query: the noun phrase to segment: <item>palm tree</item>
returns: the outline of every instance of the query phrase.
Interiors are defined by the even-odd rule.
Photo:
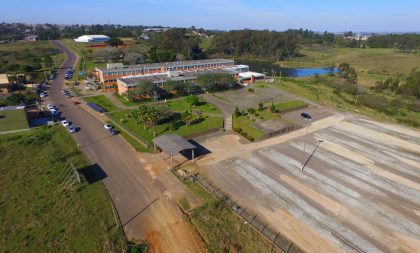
[[[188,127],[192,118],[192,114],[191,110],[187,110],[183,112],[181,116],[183,121],[185,122],[187,127]]]
[[[158,108],[156,107],[148,107],[148,109],[146,115],[146,119],[147,125],[151,128],[152,128],[153,133],[155,139],[156,136],[156,126],[157,126],[161,116],[161,114]]]
[[[140,114],[139,110],[134,110],[132,111],[131,111],[130,115],[135,121],[137,126],[139,124],[140,118]]]
[[[142,105],[140,105],[138,110],[139,116],[138,114],[139,121],[143,122],[144,129],[146,129],[146,127],[145,120],[148,109],[148,106]]]

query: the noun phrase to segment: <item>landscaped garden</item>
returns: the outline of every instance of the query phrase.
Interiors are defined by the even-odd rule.
[[[262,103],[259,104],[257,109],[253,108],[248,108],[247,111],[241,111],[236,107],[233,117],[233,130],[249,140],[254,141],[260,139],[271,132],[280,131],[284,128],[293,126],[294,124],[288,120],[281,117],[281,113],[292,110],[296,110],[308,106],[305,102],[297,100],[293,100],[275,104],[273,103],[265,105]]]
[[[223,125],[223,119],[219,109],[195,96],[189,96],[184,98],[171,101],[146,105],[140,105],[138,110],[126,110],[116,111],[109,114],[110,118],[117,124],[128,130],[148,145],[152,144],[152,139],[156,136],[164,134],[177,134],[185,137],[189,137],[212,131],[219,130]]]

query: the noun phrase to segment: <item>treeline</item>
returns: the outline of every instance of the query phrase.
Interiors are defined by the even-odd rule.
[[[326,31],[324,33],[320,33],[306,29],[290,29],[285,31],[287,33],[295,35],[299,38],[299,42],[302,44],[331,44],[333,43],[336,36],[332,33],[330,33]]]
[[[207,56],[200,47],[200,38],[191,34],[187,29],[173,28],[175,29],[170,29],[164,32],[156,33],[151,36],[151,40],[150,44],[152,45],[149,55],[150,60],[153,62],[158,62],[171,61],[176,59],[181,60],[192,60],[205,59]]]
[[[367,41],[367,46],[373,48],[396,48],[400,50],[404,53],[414,52],[420,48],[420,34],[390,34],[388,35],[377,35],[370,37]]]
[[[298,55],[298,48],[300,40],[298,35],[292,33],[269,31],[247,30],[237,30],[219,34],[219,35],[213,38],[209,51],[214,54],[222,54],[233,57],[250,56],[259,58],[263,58],[275,60],[283,60],[288,58],[292,58]]]

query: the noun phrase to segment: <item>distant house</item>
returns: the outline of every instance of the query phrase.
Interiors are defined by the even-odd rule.
[[[24,37],[24,41],[37,41],[38,39],[38,35],[28,35]]]
[[[75,39],[76,42],[91,43],[101,43],[106,42],[110,40],[110,37],[103,35],[84,35]]]
[[[0,96],[3,95],[8,94],[9,90],[9,83],[10,85],[8,78],[6,74],[0,74]]]

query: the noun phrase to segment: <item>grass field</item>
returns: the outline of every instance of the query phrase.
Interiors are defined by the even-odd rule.
[[[65,129],[60,126],[35,128],[30,132],[11,134],[0,136],[0,148],[1,152],[0,161],[0,205],[0,247],[2,252],[122,252],[126,249],[124,236],[122,231],[116,228],[111,208],[110,200],[103,185],[99,182],[88,184],[82,175],[82,183],[64,191],[59,175],[68,160],[72,161],[78,170],[90,168],[88,161],[78,148]]]
[[[110,112],[118,110],[118,109],[112,102],[112,101],[103,95],[99,95],[97,96],[85,97],[84,99],[85,101],[93,103],[100,106],[107,111]]]
[[[29,50],[29,51],[41,49],[51,49],[55,48],[51,41],[42,41],[28,42],[24,42],[18,41],[20,42],[16,42],[8,44],[0,44],[0,51],[8,51],[6,52],[15,51],[20,52],[24,50]],[[63,63],[65,59],[65,55],[63,54],[54,54],[56,55],[51,55],[52,58],[56,67],[58,67]],[[15,62],[18,63],[22,63],[19,61]]]
[[[310,78],[302,79],[286,78],[276,79],[275,85],[280,88],[287,91],[304,97],[318,103],[331,106],[341,110],[356,112],[378,120],[404,124],[404,125],[416,127],[420,126],[420,113],[402,106],[408,103],[413,103],[409,99],[399,95],[385,94],[378,94],[367,93],[371,100],[380,101],[385,103],[384,108],[380,110],[374,109],[360,104],[360,100],[356,105],[356,96],[341,92],[337,92],[336,89],[329,87],[320,83],[314,83]]]
[[[21,110],[8,110],[0,111],[0,132],[12,131],[15,130],[28,129],[29,127],[27,118],[24,109],[19,109]]]
[[[198,197],[203,201],[203,204],[195,209],[191,210],[191,222],[196,228],[204,239],[206,243],[206,247],[209,253],[216,252],[262,252],[266,253],[271,252],[276,252],[273,248],[272,244],[261,237],[255,230],[248,225],[243,223],[244,221],[199,185],[188,180],[183,180],[184,184]]]
[[[355,67],[358,73],[359,83],[365,86],[373,86],[376,81],[385,79],[391,75],[395,75],[399,73],[404,74],[408,74],[413,68],[420,67],[420,54],[404,54],[394,50],[395,49],[379,48],[343,48],[321,47],[319,48],[306,48],[299,51],[304,55],[304,57],[300,57],[279,63],[283,66],[288,67],[316,67],[333,65],[337,66],[341,63],[345,62],[350,64]]]
[[[257,128],[252,126],[255,122],[250,119],[246,116],[241,116],[239,117],[234,117],[233,120],[233,129],[242,129],[241,132],[242,130],[241,134],[244,133],[250,138],[254,139],[254,140],[259,138],[263,136],[263,132]]]

